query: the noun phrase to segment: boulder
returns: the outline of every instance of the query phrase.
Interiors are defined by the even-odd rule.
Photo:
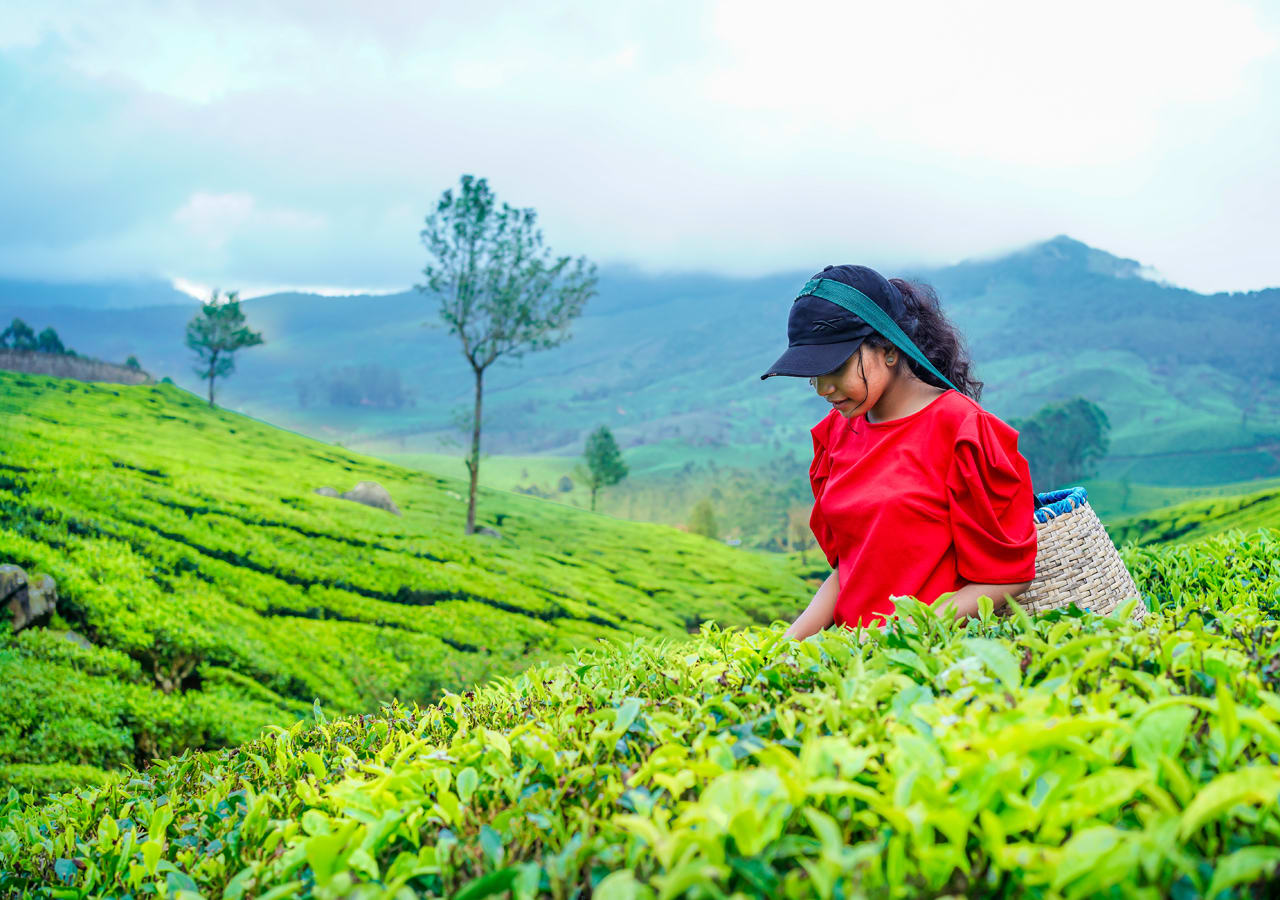
[[[373,507],[383,509],[398,516],[403,514],[384,487],[375,482],[369,481],[361,481],[350,490],[341,495],[342,499],[349,500]]]
[[[29,577],[25,571],[16,565],[0,565],[0,602],[10,613],[14,633],[35,625],[44,625],[56,609],[56,582],[48,574]]]
[[[348,500],[388,511],[398,516],[403,514],[399,508],[385,488],[373,481],[360,481],[352,489],[340,494],[331,487],[325,486],[315,489],[314,493],[325,496]]]

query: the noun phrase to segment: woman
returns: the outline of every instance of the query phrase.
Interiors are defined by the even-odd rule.
[[[812,430],[814,457],[809,471],[815,502],[809,523],[833,571],[785,635],[801,640],[831,625],[882,625],[894,611],[893,597],[911,595],[931,605],[948,592],[959,617],[976,615],[980,595],[991,597],[997,609],[1027,589],[1035,574],[1034,498],[1027,461],[1017,451],[1017,431],[979,406],[982,383],[973,379],[961,336],[943,314],[931,288],[895,278],[889,281],[867,266],[828,266],[804,286],[791,308],[788,325],[789,347],[761,379],[776,375],[804,377],[834,407]]]

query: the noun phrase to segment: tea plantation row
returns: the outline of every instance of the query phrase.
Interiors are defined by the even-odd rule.
[[[51,627],[13,634],[0,621],[0,784],[57,788],[101,777],[103,770],[197,748],[229,746],[253,739],[265,724],[289,725],[308,712],[314,699],[338,714],[365,711],[392,697],[427,702],[452,689],[552,658],[600,638],[623,642],[635,636],[685,635],[705,618],[737,625],[794,613],[812,592],[781,561],[664,527],[624,522],[504,492],[481,491],[478,517],[502,536],[463,536],[465,485],[376,461],[216,408],[171,385],[127,387],[0,372],[0,561],[55,577],[60,601]],[[312,493],[324,484],[344,491],[360,480],[376,480],[392,494],[404,516]],[[94,644],[86,650],[63,638],[69,628]]]
[[[1142,545],[1160,543],[1178,543],[1198,540],[1234,529],[1248,530],[1280,527],[1280,490],[1273,489],[1183,503],[1124,519],[1108,524],[1108,530],[1116,544],[1133,543]]]
[[[280,729],[234,750],[186,754],[145,771],[35,805],[11,791],[0,825],[0,889],[49,897],[383,898],[511,896],[517,898],[942,897],[1165,898],[1274,896],[1280,847],[1280,532],[1258,531],[1187,546],[1125,551],[1152,611],[1143,624],[1076,611],[973,619],[959,625],[909,598],[887,632],[828,630],[805,642],[782,641],[780,624],[731,632],[708,626],[695,639],[585,648],[570,664],[542,665],[424,709],[392,705],[380,713],[332,720],[317,708],[314,722]]]

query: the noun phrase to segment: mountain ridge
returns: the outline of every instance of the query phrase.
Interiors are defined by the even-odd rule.
[[[1082,393],[1101,404],[1113,421],[1116,454],[1127,457],[1216,442],[1246,449],[1280,432],[1280,368],[1267,349],[1280,343],[1280,287],[1245,293],[1205,295],[1141,277],[1141,264],[1060,235],[1002,256],[901,273],[934,284],[946,310],[966,336],[981,379],[989,385],[982,402],[1002,417],[1028,415],[1041,405]],[[561,347],[497,364],[486,373],[485,449],[496,452],[576,454],[587,431],[606,423],[625,448],[648,444],[720,446],[727,458],[751,448],[808,453],[805,431],[825,412],[822,401],[791,378],[760,382],[758,376],[786,345],[786,317],[792,293],[810,271],[735,279],[705,274],[646,275],[615,266],[601,271],[600,288]],[[410,290],[393,294],[334,297],[285,292],[244,301],[250,326],[263,331],[267,344],[238,355],[238,372],[218,389],[225,405],[312,435],[373,448],[434,452],[455,434],[449,420],[471,408],[473,379],[454,339],[440,326],[431,299]],[[0,294],[0,316],[31,316],[35,327],[51,324],[77,349],[107,360],[135,354],[148,370],[197,389],[181,334],[191,305],[120,310],[14,307]],[[304,385],[355,377],[362,366],[399,379],[420,402],[399,408],[343,407],[308,400]],[[1160,463],[1152,474],[1162,483],[1209,483],[1230,468],[1230,480],[1279,474],[1273,456],[1253,453],[1243,470],[1213,454],[1191,467]],[[1108,473],[1108,478],[1144,472],[1139,462]]]

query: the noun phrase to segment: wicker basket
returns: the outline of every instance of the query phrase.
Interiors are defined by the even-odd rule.
[[[1141,596],[1136,585],[1100,521],[1089,504],[1083,486],[1036,495],[1035,517],[1038,541],[1035,577],[1027,591],[1014,599],[1031,615],[1073,603],[1098,614],[1107,615],[1131,597]],[[1133,612],[1133,620],[1142,621],[1147,606],[1140,599]],[[1007,605],[1000,613],[1008,614]]]

